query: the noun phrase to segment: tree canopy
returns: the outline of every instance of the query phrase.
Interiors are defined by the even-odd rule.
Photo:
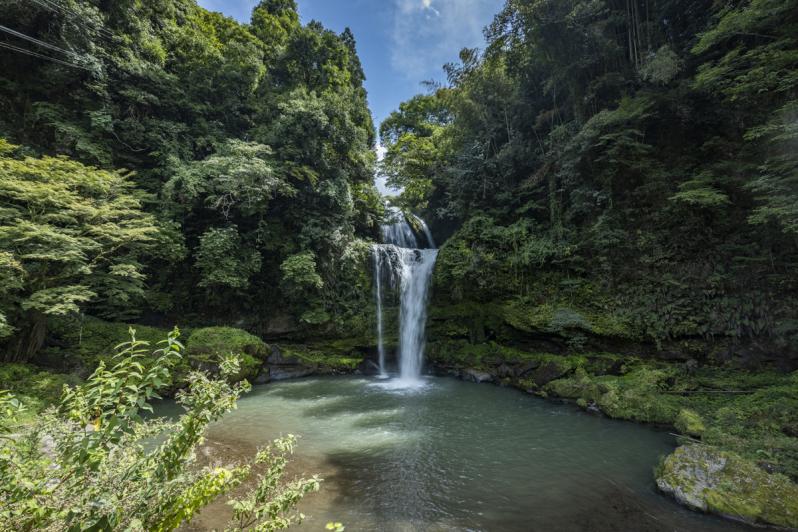
[[[486,31],[486,50],[462,50],[460,61],[445,67],[449,82],[403,104],[380,127],[387,150],[385,173],[404,190],[400,203],[425,211],[435,231],[454,235],[441,252],[437,294],[454,294],[457,300],[522,298],[529,303],[567,299],[576,285],[594,295],[585,299],[634,324],[635,335],[654,340],[693,337],[768,338],[782,346],[791,345],[794,332],[796,244],[796,117],[798,57],[798,6],[794,1],[709,2],[626,0],[574,1],[509,0]]]
[[[50,257],[36,256],[37,263],[59,264],[60,270],[38,268],[32,276],[20,273],[28,267],[11,248],[21,232],[31,248],[50,238],[47,231],[63,234],[62,219],[48,226],[33,216],[8,228],[4,213],[0,275],[9,280],[2,288],[18,299],[0,320],[1,333],[18,337],[25,332],[15,324],[18,312],[72,312],[85,308],[108,317],[144,313],[167,315],[179,308],[183,316],[208,317],[222,313],[259,322],[288,317],[299,328],[310,309],[328,330],[343,327],[347,315],[363,311],[358,291],[330,279],[356,263],[344,258],[363,248],[358,242],[376,235],[382,205],[373,183],[375,133],[363,86],[365,78],[351,30],[336,34],[314,21],[302,26],[294,0],[263,0],[254,7],[249,25],[199,7],[194,0],[100,2],[77,0],[63,4],[5,0],[0,18],[1,24],[64,51],[64,55],[4,53],[0,57],[0,138],[21,146],[17,160],[4,148],[4,178],[24,184],[34,165],[43,183],[15,200],[20,210],[39,201],[35,195],[56,196],[67,184],[55,184],[54,175],[68,174],[90,181],[115,181],[107,186],[115,192],[101,205],[94,200],[102,188],[77,190],[56,200],[76,210],[72,224],[86,224],[94,240],[53,240]],[[297,256],[314,256],[314,274],[324,281],[321,288],[298,298],[281,265]],[[156,248],[149,259],[142,255],[148,244]]]
[[[143,302],[145,287],[144,260],[155,255],[153,248],[157,246],[161,237],[155,218],[143,211],[144,195],[135,189],[128,174],[101,170],[61,157],[15,157],[16,147],[0,140],[0,242],[4,297],[0,306],[2,333],[7,336],[17,331],[23,333],[11,357],[24,358],[36,350],[43,341],[43,322],[46,316],[75,313],[87,306],[106,318],[123,318]]]

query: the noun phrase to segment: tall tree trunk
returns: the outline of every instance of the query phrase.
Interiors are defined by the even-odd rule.
[[[7,362],[27,362],[37,354],[43,346],[45,341],[47,329],[47,320],[44,314],[37,312],[29,312],[26,318],[27,325],[17,334],[16,346],[7,353],[5,358]]]
[[[562,203],[559,194],[559,185],[555,169],[552,167],[549,172],[548,184],[549,213],[552,235],[557,242],[562,239],[563,226],[562,221]]]

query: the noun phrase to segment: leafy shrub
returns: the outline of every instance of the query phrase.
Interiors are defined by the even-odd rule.
[[[112,358],[120,339],[126,337],[131,324],[120,322],[111,322],[89,316],[51,319],[48,325],[54,338],[61,347],[51,353],[63,358],[65,365],[78,366],[93,370],[101,360],[107,361]],[[168,334],[169,330],[155,327],[135,325],[136,338],[154,345]]]
[[[181,357],[182,348],[175,330],[160,349],[150,354],[146,342],[135,340],[123,345],[110,368],[103,361],[83,386],[67,387],[58,406],[48,409],[15,437],[0,440],[0,530],[172,530],[191,519],[198,511],[251,476],[252,464],[201,468],[196,465],[197,448],[208,425],[236,407],[239,396],[250,389],[246,382],[232,385],[223,380],[213,380],[204,372],[195,371],[190,374],[189,387],[177,396],[185,412],[177,421],[141,417],[141,412],[152,412],[151,401],[169,380],[169,371]],[[302,520],[292,509],[305,494],[318,489],[320,481],[317,477],[284,483],[281,479],[296,440],[291,435],[258,452],[255,462],[265,468],[255,489],[242,498],[230,501],[235,517],[228,530],[256,529],[277,531]],[[0,392],[0,410],[4,423],[19,412],[19,406],[8,392]],[[233,355],[218,361],[223,377],[239,372],[239,362]]]

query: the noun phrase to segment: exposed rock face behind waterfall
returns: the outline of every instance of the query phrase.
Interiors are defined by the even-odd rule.
[[[399,320],[399,366],[401,380],[416,381],[420,376],[422,368],[426,337],[425,332],[428,296],[431,278],[437,256],[437,249],[419,249],[419,244],[416,234],[403,214],[397,211],[392,211],[394,222],[383,227],[384,244],[374,245],[374,254],[375,297],[377,310],[377,325],[378,347],[381,374],[386,374],[383,323],[383,299],[386,285],[393,291],[399,290],[400,307]],[[434,246],[434,241],[430,232],[423,220],[413,217],[430,246]]]

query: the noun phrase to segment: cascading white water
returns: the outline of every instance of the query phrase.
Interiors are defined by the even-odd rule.
[[[429,247],[434,249],[438,246],[436,246],[430,230],[426,223],[420,217],[413,215],[414,218],[420,227],[422,231],[427,239]]]
[[[374,263],[375,296],[376,302],[377,332],[378,344],[378,359],[379,363],[380,377],[387,377],[386,368],[383,325],[382,306],[382,281],[381,283],[382,261],[383,255],[378,249],[374,249],[373,255]]]
[[[402,379],[408,381],[417,380],[420,376],[423,364],[423,358],[426,340],[425,331],[427,312],[427,297],[432,273],[437,255],[437,249],[401,249],[402,263],[400,297],[400,328],[399,351],[400,373]]]
[[[392,244],[402,248],[414,249],[419,247],[415,234],[402,213],[397,209],[390,209],[388,215],[391,222],[382,226],[383,238],[385,244]]]
[[[418,243],[415,234],[405,218],[398,210],[391,212],[394,222],[383,227],[384,244],[374,245],[374,270],[376,290],[378,351],[380,359],[380,372],[385,374],[385,352],[383,339],[382,300],[382,277],[387,274],[392,290],[398,288],[400,296],[399,355],[400,380],[410,383],[419,379],[422,369],[425,344],[426,309],[430,282],[437,254],[432,237],[425,223],[421,220],[417,219],[432,249],[418,249]]]

